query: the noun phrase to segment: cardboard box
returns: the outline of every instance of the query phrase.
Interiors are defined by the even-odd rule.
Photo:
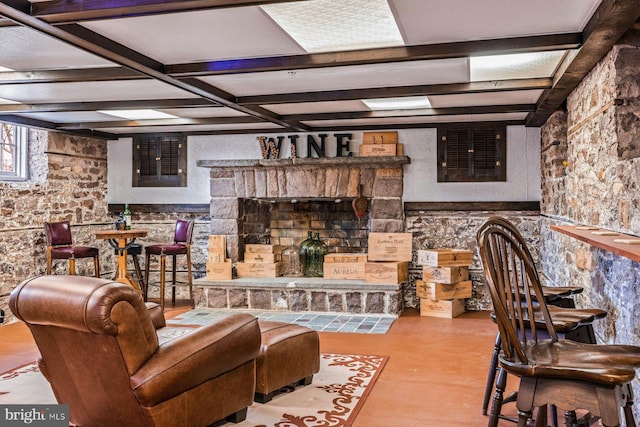
[[[281,262],[271,263],[239,263],[236,264],[237,277],[278,277],[282,275],[285,268],[285,264]]]
[[[244,262],[249,263],[273,263],[281,261],[281,253],[271,253],[249,252],[245,252],[244,257]]]
[[[398,131],[386,131],[384,132],[363,132],[363,144],[398,144]]]
[[[365,280],[365,263],[354,263],[332,262],[325,262],[323,265],[323,277],[327,279],[350,280]]]
[[[424,266],[423,271],[422,280],[429,282],[450,284],[468,280],[469,278],[469,272],[468,267],[464,266],[460,267],[432,267]]]
[[[408,281],[408,262],[404,261],[398,261],[396,262],[367,262],[365,265],[365,281],[371,283],[395,283],[399,284]]]
[[[363,157],[386,156],[397,156],[397,144],[361,144],[359,147],[359,156]]]
[[[412,233],[369,233],[368,240],[368,261],[412,261]]]
[[[325,255],[324,260],[325,263],[365,263],[369,260],[366,253],[333,253]]]
[[[429,282],[421,280],[416,280],[416,296],[420,298],[425,298],[433,300],[465,299],[472,297],[472,283],[470,280],[449,284]]]
[[[207,262],[206,269],[206,278],[209,280],[232,280],[232,262]]]
[[[280,254],[284,250],[285,246],[280,245],[262,244],[245,244],[245,254],[248,252],[252,253],[275,254]]]
[[[424,266],[431,266],[435,267],[440,266],[470,266],[472,263],[472,251],[455,249],[444,248],[442,249],[418,250],[417,253],[417,263]]]
[[[435,301],[424,298],[420,300],[420,316],[424,316],[444,318],[454,318],[465,312],[465,299],[441,300]]]

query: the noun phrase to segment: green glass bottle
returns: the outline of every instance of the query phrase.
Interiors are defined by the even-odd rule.
[[[323,277],[323,271],[324,257],[328,252],[328,248],[326,244],[320,240],[319,236],[319,232],[316,232],[313,241],[309,247],[309,277]]]
[[[126,202],[125,207],[123,214],[125,222],[125,228],[126,230],[130,230],[131,228],[131,212],[129,208],[128,203],[127,204]]]
[[[313,241],[312,232],[308,230],[308,237],[300,244],[299,249],[300,265],[301,263],[303,277],[309,277],[308,272],[309,266],[308,268],[309,254],[309,246]]]

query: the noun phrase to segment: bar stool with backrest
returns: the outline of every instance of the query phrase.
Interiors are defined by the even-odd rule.
[[[76,260],[83,258],[93,258],[94,262],[94,271],[95,277],[100,277],[99,260],[99,249],[95,247],[77,245],[73,245],[71,229],[69,221],[63,221],[59,222],[45,222],[45,233],[47,241],[47,257],[46,274],[50,276],[52,267],[53,260],[62,259],[69,261],[69,275],[76,275]]]
[[[166,276],[165,272],[166,266],[166,255],[172,256],[172,304],[175,304],[175,286],[186,282],[176,282],[176,259],[178,255],[186,255],[187,271],[188,278],[189,296],[191,303],[193,304],[192,274],[191,263],[191,255],[190,250],[192,238],[194,222],[187,220],[177,220],[175,228],[173,243],[151,245],[145,247],[145,286],[144,293],[145,301],[147,298],[147,292],[150,285],[149,276],[150,257],[153,255],[160,256],[160,306],[164,309]]]
[[[596,344],[595,335],[593,331],[593,321],[606,317],[606,311],[598,309],[576,309],[572,296],[582,292],[582,287],[552,287],[542,286],[545,301],[550,305],[549,309],[557,332],[561,338],[587,343]],[[498,366],[498,357],[502,343],[499,331],[496,337],[487,380],[482,410],[483,415],[486,415],[491,394],[495,387],[495,394],[491,412],[492,426],[496,423],[498,418],[514,420],[501,415],[502,405],[516,399],[516,393],[504,399],[503,392],[506,386],[506,375]],[[515,226],[505,218],[493,217],[485,225],[478,230],[478,237],[489,224],[500,227],[507,233],[511,235],[532,265],[534,265],[533,258],[523,237]],[[553,427],[557,426],[555,408],[552,407],[552,415]],[[495,323],[495,313],[492,313],[491,318]],[[499,372],[498,381],[496,379],[496,372]]]
[[[565,422],[567,426],[576,425],[575,410],[582,409],[600,420],[604,427],[620,426],[620,409],[621,407],[628,427],[636,426],[632,411],[633,399],[631,384],[635,377],[635,369],[640,368],[640,347],[628,345],[602,345],[582,343],[566,339],[559,339],[550,308],[547,304],[536,270],[527,253],[509,231],[502,226],[503,219],[490,218],[478,234],[479,251],[502,341],[502,349],[498,359],[501,369],[520,378],[516,405],[518,410],[518,427],[526,427],[532,418],[533,409],[553,405],[565,409]],[[544,418],[536,418],[536,426],[546,426],[546,413]]]

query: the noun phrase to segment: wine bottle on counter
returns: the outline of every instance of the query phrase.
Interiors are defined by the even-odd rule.
[[[130,230],[131,228],[131,211],[130,211],[128,203],[126,203],[125,206],[124,212],[123,212],[125,223],[125,228],[126,230]]]

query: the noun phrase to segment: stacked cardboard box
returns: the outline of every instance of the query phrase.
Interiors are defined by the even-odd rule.
[[[402,283],[408,281],[408,263],[412,258],[412,233],[369,233],[368,240],[368,261],[365,265],[365,281],[372,283]]]
[[[232,264],[229,259],[226,258],[226,236],[222,235],[209,235],[208,256],[206,270],[206,277],[210,280],[232,280]]]
[[[244,262],[240,262],[236,264],[236,269],[238,277],[277,277],[283,274],[285,266],[280,260],[281,253],[284,247],[280,245],[262,244],[247,244],[245,247]]]
[[[400,156],[404,155],[403,150],[403,145],[398,143],[398,132],[363,132],[363,141],[359,148],[359,154],[361,157],[380,156]]]
[[[420,316],[452,318],[456,317],[465,311],[465,298],[472,298],[472,283],[469,279],[468,267],[472,264],[472,252],[467,250],[445,249],[435,249],[431,250],[418,250],[418,264],[423,265],[423,275],[422,280],[416,280],[416,294],[420,299]]]
[[[334,253],[325,255],[323,267],[323,277],[328,279],[349,280],[365,280],[365,266],[367,262],[367,254],[361,253]]]

